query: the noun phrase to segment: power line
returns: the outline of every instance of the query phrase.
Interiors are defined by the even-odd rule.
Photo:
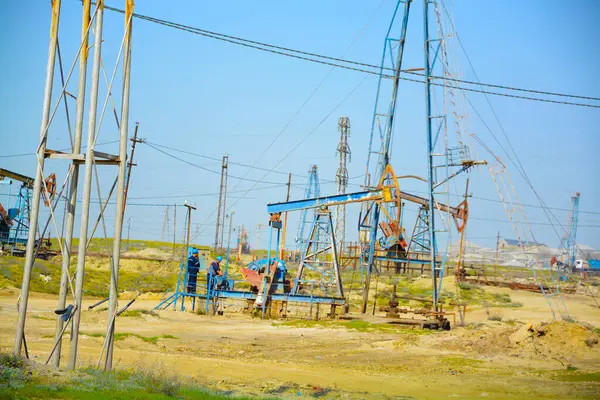
[[[187,164],[208,172],[219,175],[222,174],[218,171],[210,169],[191,162],[176,156],[160,149],[151,144],[145,143],[150,147],[157,151],[166,155],[174,159],[178,160]],[[277,182],[261,181],[243,177],[239,177],[231,175],[228,175],[229,178],[237,179],[243,181],[253,182],[258,183],[263,183],[281,185],[286,185],[286,183],[281,182]]]
[[[290,150],[272,167],[271,171],[276,168],[307,139],[340,107],[366,80],[369,76],[365,76],[335,107],[309,132]],[[233,202],[229,207],[230,211],[239,201],[241,198]],[[206,220],[207,221],[214,214],[214,210]],[[270,172],[270,171],[263,175],[263,180]],[[256,184],[254,184],[249,190],[254,188]]]
[[[220,194],[217,192],[213,193],[189,194],[176,195],[164,196],[154,196],[132,197],[127,197],[130,199],[135,199],[139,200],[144,199],[158,199],[179,198],[183,198],[204,197],[217,196]],[[288,186],[285,184],[281,185],[277,184],[278,185],[274,185],[263,187],[253,189],[252,191],[256,191],[273,189]],[[231,193],[239,193],[246,192],[246,190],[239,190],[237,191],[228,191],[228,195]]]
[[[221,163],[222,159],[214,157],[200,154],[181,149],[178,149],[173,147],[162,145],[145,140],[145,144],[150,144],[154,146],[182,153],[199,157],[207,159]],[[257,170],[280,174],[288,176],[288,172],[269,170],[271,169],[251,165],[249,164],[232,161],[228,160],[228,163],[232,165],[236,165],[251,169],[255,169]],[[292,173],[292,176],[302,178],[306,178],[306,175]],[[347,178],[351,180],[361,178],[365,175],[363,175]],[[336,180],[326,180],[326,179],[321,182],[336,183]],[[232,193],[232,191],[228,191],[228,193]]]
[[[489,98],[488,94],[480,84],[486,101],[491,110],[493,115],[517,162],[516,163],[505,149],[486,123],[484,124],[498,144],[508,157],[522,177],[531,189],[536,197],[549,222],[559,240],[561,236],[552,221],[552,217],[566,234],[566,230],[545,203],[535,188],[524,168],[522,163],[511,142]],[[443,0],[441,4],[444,11],[448,17],[448,20],[453,29],[459,44],[476,79],[480,82],[478,75],[457,31],[455,27],[449,12]],[[480,119],[483,121],[482,117],[476,110],[466,95],[465,97]],[[531,232],[532,238],[535,240],[533,232]]]
[[[378,75],[388,78],[395,78],[390,74],[386,74],[382,71],[392,69],[371,64],[343,59],[294,49],[223,34],[140,14],[133,13],[133,17],[202,36],[258,50],[308,61],[368,74]],[[519,88],[503,85],[491,84],[438,76],[430,77],[439,80],[448,80],[461,83],[529,93],[589,100],[600,102],[600,98],[594,97]],[[600,108],[600,105],[587,104],[541,98],[482,90],[464,87],[457,87],[453,89],[498,96],[534,101],[593,108]],[[403,80],[423,84],[422,80],[400,77]],[[124,13],[121,9],[105,6],[106,9],[117,12]],[[403,71],[403,72],[421,76],[422,74],[411,71]],[[431,82],[431,84],[437,86],[444,86],[444,84]],[[377,69],[379,72],[365,69],[360,67]],[[337,64],[341,62],[349,65]],[[356,67],[348,66],[355,65]]]
[[[562,208],[548,207],[549,206],[543,207],[538,205],[526,204],[518,204],[521,206],[530,208],[547,209],[558,211],[563,211],[568,212],[572,211],[569,209]],[[486,201],[490,202],[503,203],[501,200],[487,198],[475,196],[470,196],[470,198]],[[600,215],[600,212],[588,211],[584,211],[580,210],[579,213],[583,213],[590,214]],[[461,197],[458,195],[452,195],[454,196]]]
[[[294,114],[263,152],[254,163],[253,167],[256,167],[261,158],[265,156],[269,150],[288,127],[296,118],[332,73],[335,68],[331,68],[321,80]],[[342,55],[343,56],[351,48],[361,35],[379,10],[383,6],[384,2],[383,0],[379,6],[366,23],[359,31]],[[280,164],[282,160],[280,160],[277,165],[267,172],[263,177],[263,179],[270,173]],[[207,222],[217,210],[213,210],[206,219],[205,222]],[[249,169],[244,176],[246,176],[250,171]],[[237,204],[238,200],[236,200],[233,205]],[[251,189],[255,187],[255,183]],[[362,81],[357,87],[362,84]],[[232,205],[228,208],[231,209]],[[366,80],[366,76],[363,81]],[[237,188],[237,184],[234,189]],[[334,110],[338,107],[337,105]]]
[[[509,223],[513,223],[509,220],[495,219],[489,218],[473,217],[469,217],[469,220],[485,221],[492,222]],[[529,221],[528,224],[533,225],[554,226],[554,224],[550,222],[535,222]],[[594,228],[600,228],[600,225],[594,225],[578,224],[578,229],[579,227]]]

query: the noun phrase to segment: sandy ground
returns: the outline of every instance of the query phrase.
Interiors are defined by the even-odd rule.
[[[165,374],[175,374],[219,390],[266,397],[289,398],[411,398],[424,399],[455,398],[533,399],[600,398],[600,345],[593,342],[599,335],[576,324],[551,323],[544,337],[533,337],[525,331],[528,322],[548,322],[553,319],[542,295],[497,288],[485,288],[490,291],[510,293],[513,300],[525,304],[521,308],[473,309],[467,315],[468,327],[457,327],[448,332],[375,330],[367,332],[343,327],[298,327],[276,321],[264,321],[239,314],[209,317],[186,312],[162,311],[155,315],[145,314],[119,318],[116,332],[137,334],[146,337],[172,335],[177,338],[159,339],[155,344],[146,342],[136,336],[116,341],[115,357],[117,368],[142,367],[165,370]],[[35,293],[31,296],[26,331],[29,351],[38,361],[45,362],[52,345],[56,296]],[[89,336],[106,330],[106,310],[88,311],[86,307],[97,300],[84,300],[80,345],[80,365],[96,364],[105,338]],[[16,298],[18,291],[4,291],[0,297],[0,346],[4,351],[12,348],[16,319]],[[600,310],[589,296],[568,295],[564,298],[573,318],[584,323],[600,327]],[[152,310],[157,300],[138,300],[131,309]],[[488,321],[489,311],[501,314],[504,322]],[[370,317],[373,322],[387,322],[383,317]],[[65,337],[63,354],[67,353],[68,341]]]

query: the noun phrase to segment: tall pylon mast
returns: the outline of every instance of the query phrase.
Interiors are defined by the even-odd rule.
[[[169,218],[169,207],[168,205],[165,209],[165,214],[164,219],[161,236],[161,241],[165,241],[164,240],[169,238],[170,236],[169,227],[170,223]]]
[[[217,215],[216,229],[214,247],[215,252],[219,249],[223,249],[223,233],[225,224],[226,208],[227,187],[228,167],[228,155],[223,156],[222,167],[219,196],[218,202]]]
[[[344,194],[347,192],[348,180],[347,162],[351,161],[351,151],[348,143],[348,139],[350,132],[350,121],[348,117],[343,116],[339,118],[338,125],[338,130],[340,134],[340,140],[337,148],[337,152],[339,156],[339,166],[336,174],[337,194]],[[340,255],[343,251],[343,246],[345,239],[346,205],[340,205],[336,207],[335,214],[335,236],[339,244]]]
[[[571,201],[572,205],[570,213],[568,225],[569,227],[565,243],[566,257],[566,261],[568,264],[569,268],[573,268],[575,263],[576,255],[577,251],[576,242],[576,235],[577,231],[578,219],[580,196],[580,192],[576,192],[574,196],[571,197]]]

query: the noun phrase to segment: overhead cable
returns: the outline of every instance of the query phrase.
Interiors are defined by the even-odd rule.
[[[394,71],[390,68],[361,62],[347,60],[342,58],[332,57],[316,53],[308,52],[223,34],[169,21],[134,13],[134,17],[140,19],[187,32],[238,45],[276,54],[354,71],[376,75],[391,79],[396,78],[391,74],[386,74],[382,71]],[[600,98],[588,96],[575,95],[537,90],[518,88],[505,85],[489,84],[439,76],[431,76],[430,78],[438,80],[446,80],[465,84],[476,85],[535,94],[596,101],[600,101]],[[453,89],[491,95],[535,101],[592,108],[600,108],[600,105],[564,101],[497,92],[457,86]],[[423,80],[407,78],[402,76],[398,79],[423,84]],[[124,13],[124,10],[112,7],[104,6],[111,11]],[[403,71],[401,72],[422,76],[424,75],[414,71]],[[444,86],[444,83],[430,82],[436,86]],[[367,70],[363,68],[372,68],[380,71]],[[349,65],[343,65],[338,63],[344,63]]]

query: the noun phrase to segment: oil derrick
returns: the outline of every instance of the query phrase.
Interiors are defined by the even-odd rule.
[[[223,248],[223,233],[225,224],[226,210],[227,185],[228,167],[228,156],[223,156],[221,177],[219,195],[217,211],[216,232],[215,234],[214,251],[216,251]]]
[[[309,234],[308,230],[312,224],[315,211],[306,209],[302,211],[299,223],[297,237],[296,235],[297,250],[302,253],[308,242],[307,234]],[[320,185],[318,176],[317,165],[313,165],[309,173],[309,179],[305,191],[305,199],[315,198],[320,196]],[[315,238],[315,242],[318,242],[318,238]]]
[[[336,174],[337,194],[346,194],[348,183],[348,178],[347,161],[351,161],[351,153],[348,141],[348,137],[350,133],[350,122],[348,117],[340,117],[338,124],[338,130],[340,134],[340,140],[337,148],[337,152],[339,156],[339,166]],[[338,205],[335,210],[335,233],[336,239],[339,244],[340,255],[343,253],[343,247],[345,240],[346,205]]]
[[[30,224],[31,194],[31,190],[25,184],[20,187],[16,204],[16,208],[8,210],[9,217],[13,215],[12,225],[8,239],[8,243],[12,245],[24,243],[27,239]]]
[[[248,238],[248,232],[245,230],[243,225],[242,225],[238,235],[237,244],[238,253],[237,256],[237,261],[241,261],[241,254],[249,254],[250,252],[250,248]]]
[[[168,205],[165,209],[165,213],[163,225],[161,235],[161,241],[165,241],[165,239],[170,237],[169,226],[170,223],[169,218],[169,207]]]

